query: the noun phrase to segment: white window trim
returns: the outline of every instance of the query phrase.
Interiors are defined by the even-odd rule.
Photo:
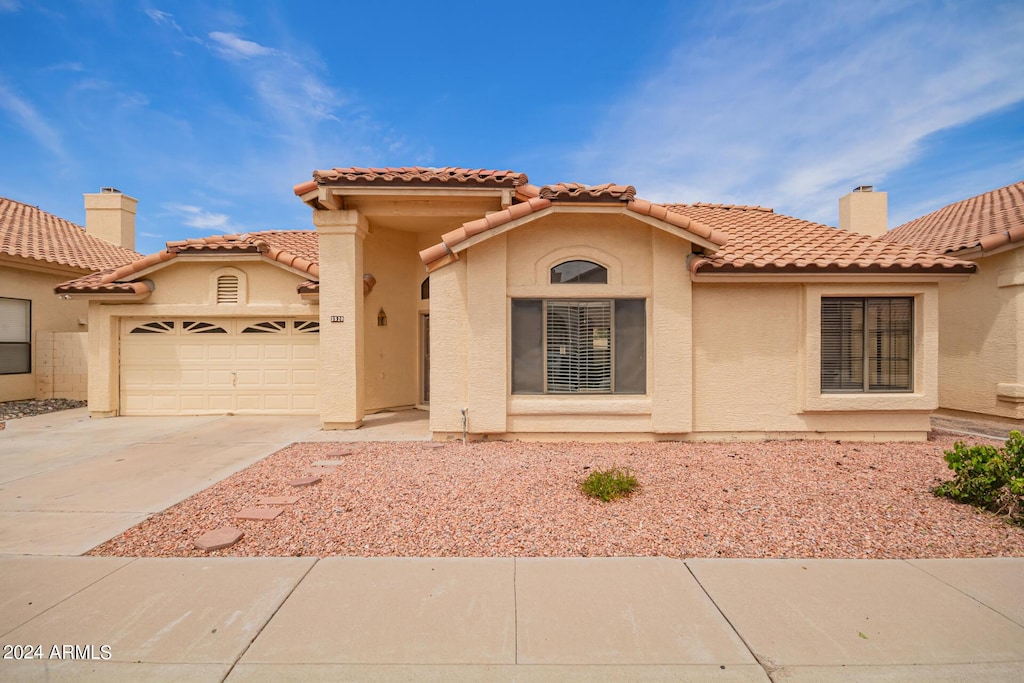
[[[938,408],[938,284],[917,284],[897,285],[885,284],[843,285],[813,284],[805,286],[803,311],[804,345],[801,351],[803,356],[802,408],[805,412],[922,411],[930,411]],[[914,301],[913,339],[913,392],[825,393],[821,392],[821,301],[822,297],[912,297]]]

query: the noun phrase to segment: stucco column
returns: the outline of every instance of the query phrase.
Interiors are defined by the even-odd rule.
[[[692,289],[688,271],[679,265],[685,263],[690,243],[655,229],[652,235],[653,261],[653,298],[652,330],[649,336],[649,346],[652,350],[653,374],[648,376],[648,389],[652,396],[652,420],[653,432],[661,434],[684,433],[692,431],[693,404]]]
[[[319,242],[320,298],[320,371],[319,375],[321,421],[324,429],[353,429],[361,426],[364,415],[364,318],[363,283],[363,243],[368,230],[367,220],[356,211],[333,211],[315,210],[312,215]]]
[[[88,369],[87,399],[90,416],[95,418],[112,417],[118,415],[120,402],[119,391],[119,328],[120,318],[110,314],[109,308],[97,302],[90,302],[88,314]]]

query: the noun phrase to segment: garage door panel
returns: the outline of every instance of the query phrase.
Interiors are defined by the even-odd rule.
[[[264,383],[263,374],[260,370],[253,369],[247,370],[238,370],[236,374],[236,386],[241,389],[259,387]]]
[[[303,413],[317,413],[318,335],[299,332],[290,320],[285,326],[271,325],[263,334],[241,333],[262,320],[217,320],[216,326],[226,331],[220,334],[199,334],[188,331],[180,320],[156,333],[131,335],[131,330],[144,325],[153,326],[152,321],[125,321],[121,337],[121,414]],[[199,329],[196,322],[190,329]]]
[[[276,387],[287,386],[289,383],[289,371],[286,369],[266,369],[263,374],[263,382],[266,387]]]
[[[235,357],[240,360],[261,360],[261,346],[254,344],[240,344],[235,347],[236,351]]]
[[[315,390],[317,386],[317,373],[313,370],[291,370],[291,385],[298,387],[307,387]]]
[[[207,346],[207,359],[211,361],[216,361],[233,360],[235,353],[235,346],[222,342],[215,344],[211,344]]]

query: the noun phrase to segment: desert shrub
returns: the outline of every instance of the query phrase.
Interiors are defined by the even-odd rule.
[[[953,451],[944,451],[944,459],[955,475],[954,479],[942,483],[933,490],[936,495],[948,497],[958,502],[967,503],[1009,516],[1015,522],[1024,524],[1024,438],[1019,431],[1012,431],[1004,448],[985,445],[966,446],[961,442],[955,442]]]
[[[581,487],[584,493],[606,502],[616,498],[627,496],[638,487],[638,480],[628,469],[612,468],[607,470],[595,470],[582,482]]]

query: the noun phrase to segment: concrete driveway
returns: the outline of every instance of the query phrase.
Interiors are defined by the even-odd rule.
[[[104,541],[294,441],[304,440],[320,430],[317,416],[286,417],[282,416],[128,417],[108,419],[90,419],[85,408],[9,421],[0,436],[0,554],[59,555],[80,555]]]

